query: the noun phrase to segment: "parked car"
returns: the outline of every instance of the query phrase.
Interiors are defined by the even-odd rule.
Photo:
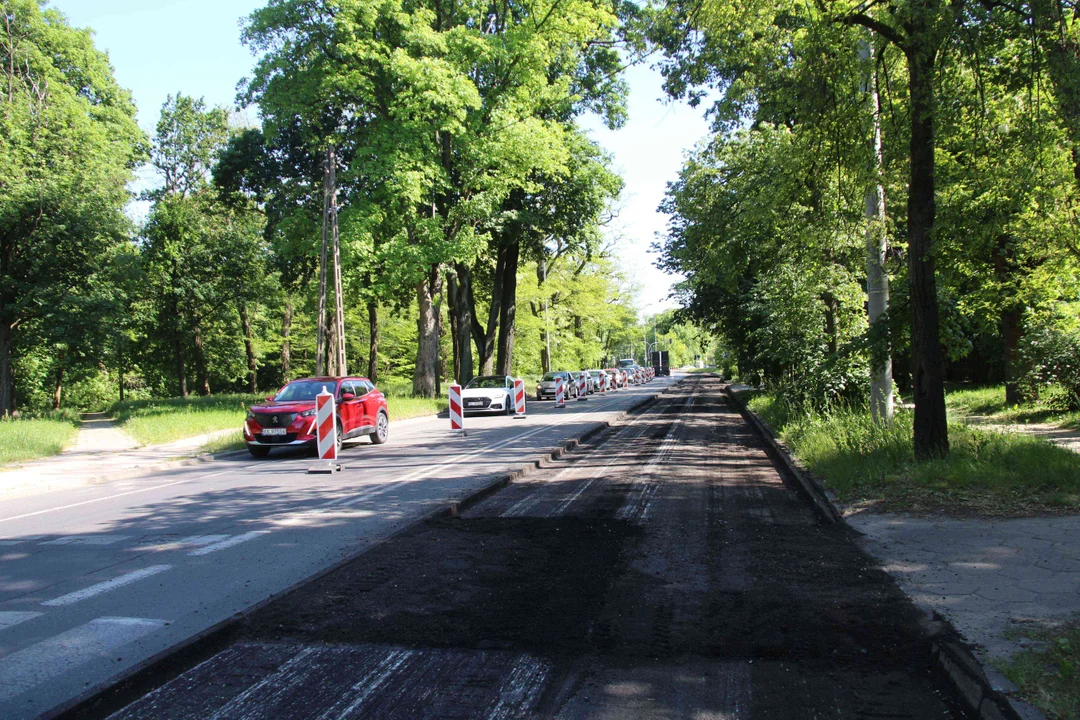
[[[570,399],[577,396],[577,389],[576,376],[572,376],[571,372],[563,371],[554,371],[545,374],[537,385],[536,392],[536,400],[555,399],[556,391],[556,378],[561,377],[564,383],[564,399]]]
[[[315,446],[317,442],[316,429],[316,396],[325,389],[334,394],[338,448],[344,440],[368,435],[373,444],[383,444],[389,437],[389,415],[385,396],[368,380],[362,377],[310,377],[291,381],[266,401],[252,406],[248,411],[243,428],[243,432],[248,451],[255,457],[266,457],[273,447]]]
[[[587,371],[595,387],[595,391],[599,391],[602,383],[602,379],[608,376],[607,371],[600,369],[592,369]],[[610,377],[608,380],[610,390]]]
[[[627,386],[627,375],[624,370],[617,368],[607,368],[606,371],[612,379],[612,388],[623,388]]]
[[[501,412],[511,416],[514,412],[513,394],[514,388],[514,379],[509,376],[477,376],[470,381],[462,391],[462,410],[466,413]]]

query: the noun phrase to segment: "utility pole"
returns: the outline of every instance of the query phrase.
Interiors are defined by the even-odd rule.
[[[338,216],[336,176],[336,153],[333,143],[328,148],[329,177],[331,190],[329,202],[330,206],[329,210],[332,232],[334,281],[335,289],[335,322],[336,348],[334,348],[337,370],[336,375],[342,376],[347,375],[346,345],[345,338],[343,293],[341,271]]]
[[[330,194],[330,164],[325,162],[324,170],[323,215],[319,272],[319,284],[317,318],[316,377],[325,375],[326,337],[326,291]]]

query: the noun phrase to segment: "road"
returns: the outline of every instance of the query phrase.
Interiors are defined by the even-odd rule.
[[[552,403],[531,402],[527,418],[468,417],[466,438],[450,436],[448,419],[411,421],[392,426],[390,443],[379,447],[362,440],[342,452],[343,472],[333,475],[310,475],[305,472],[314,460],[306,454],[276,455],[267,460],[240,457],[57,492],[5,499],[0,514],[0,718],[32,718],[71,701],[173,646],[343,560],[448,502],[477,490],[518,466],[673,384],[672,378],[554,409]]]
[[[950,693],[929,665],[926,629],[920,615],[885,572],[858,549],[846,527],[825,524],[784,484],[740,416],[728,406],[716,377],[692,377],[640,413],[589,441],[591,445],[495,493],[456,517],[428,518],[334,571],[262,607],[241,624],[228,644],[148,682],[152,690],[125,707],[96,707],[114,720],[212,718],[590,718],[798,719],[825,718],[957,718]]]

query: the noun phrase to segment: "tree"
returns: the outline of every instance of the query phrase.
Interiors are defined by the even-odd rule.
[[[135,110],[128,93],[117,85],[106,56],[94,48],[89,31],[72,28],[59,12],[42,9],[36,0],[2,0],[0,36],[0,213],[0,416],[14,411],[16,403],[12,356],[20,350],[19,331],[31,323],[49,323],[130,231],[123,210],[134,165],[145,151],[145,138],[135,122]]]

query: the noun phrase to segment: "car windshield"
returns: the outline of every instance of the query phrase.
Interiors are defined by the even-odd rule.
[[[623,359],[619,361],[620,367],[626,368],[635,365],[635,361],[631,359]]]
[[[595,377],[599,377],[600,375],[604,374],[603,371],[599,370],[590,370],[589,373]]]
[[[336,385],[335,381],[325,381],[303,380],[291,382],[276,395],[274,401],[282,402],[313,401],[325,386],[329,393],[334,391]]]
[[[506,380],[504,376],[481,376],[473,379],[467,386],[467,388],[474,389],[481,389],[506,388]]]
[[[557,372],[549,372],[544,375],[542,379],[544,381],[555,381],[559,378],[565,379],[567,373]]]

